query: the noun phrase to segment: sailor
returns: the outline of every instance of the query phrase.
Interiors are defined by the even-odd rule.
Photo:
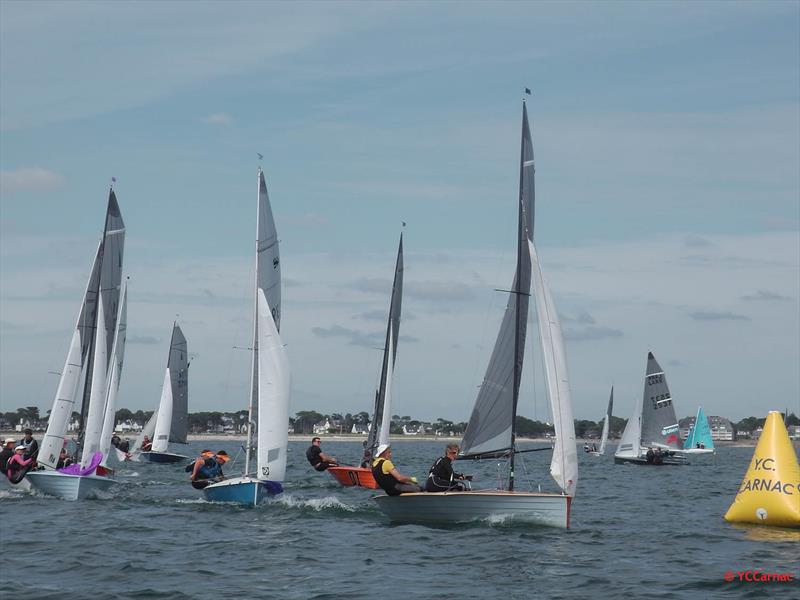
[[[118,448],[121,441],[121,439],[118,434],[117,432],[114,432],[111,438],[110,442],[113,447]]]
[[[323,471],[327,469],[331,466],[338,466],[338,463],[335,457],[326,454],[321,451],[321,441],[319,437],[314,437],[311,442],[311,446],[307,449],[306,454],[307,459],[312,466],[318,471]]]
[[[655,458],[655,454],[652,447],[649,447],[646,454],[646,460],[648,464],[653,464]]]
[[[458,444],[448,444],[446,448],[445,455],[437,459],[431,468],[425,484],[425,491],[430,492],[440,492],[452,490],[461,491],[465,491],[465,485],[458,480],[464,480],[465,476],[459,473],[455,473],[453,469],[452,462],[457,456],[459,449]]]
[[[62,447],[60,451],[59,458],[57,462],[56,467],[58,469],[66,467],[70,465],[74,462],[73,458],[67,453],[66,447]]]
[[[118,450],[126,454],[130,451],[130,441],[126,438],[121,438],[116,447]]]
[[[205,448],[201,452],[198,458],[189,463],[185,468],[185,472],[192,473],[196,464],[197,460],[201,460],[205,461],[205,459],[210,458],[214,456],[214,452]]]
[[[141,450],[147,452],[151,451],[152,447],[152,443],[148,436],[146,435],[145,435],[142,442],[141,446]]]
[[[372,466],[372,472],[376,482],[389,496],[395,496],[405,493],[422,492],[422,488],[418,486],[416,477],[412,477],[403,475],[397,470],[391,461],[392,451],[391,447],[387,444],[380,444],[376,451],[376,456]]]
[[[33,458],[24,458],[26,447],[21,444],[15,447],[14,454],[8,460],[5,472],[10,482],[15,484],[21,481],[30,468],[34,460]]]
[[[200,457],[196,460],[191,476],[192,486],[196,489],[202,489],[211,484],[222,480],[224,477],[221,467],[231,459],[225,450],[220,450],[214,456],[206,458]]]
[[[17,441],[13,438],[6,438],[3,445],[2,451],[0,451],[0,472],[5,473],[7,465],[8,460],[14,455],[14,448]]]
[[[27,427],[24,431],[24,436],[22,440],[20,440],[19,445],[22,445],[25,449],[24,458],[35,458],[38,453],[39,448],[38,443],[32,436],[32,430]]]

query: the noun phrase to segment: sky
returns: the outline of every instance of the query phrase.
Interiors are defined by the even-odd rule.
[[[252,327],[252,280],[257,168],[264,168],[281,245],[283,292],[281,331],[292,369],[291,411],[369,412],[377,383],[398,239],[404,222],[405,284],[392,413],[422,419],[468,420],[502,316],[515,264],[521,109],[525,86],[537,163],[535,241],[563,324],[575,418],[600,420],[614,384],[615,415],[628,418],[641,397],[647,354],[651,350],[665,370],[679,418],[704,411],[736,420],[786,408],[800,414],[800,2],[435,2],[193,2],[47,2],[0,1],[0,411],[34,405],[50,409],[102,226],[112,176],[126,228],[124,270],[129,279],[128,341],[117,406],[154,411],[159,400],[173,319],[179,320],[194,358],[189,376],[190,412],[247,408]],[[544,421],[550,418],[533,313],[518,413]]]

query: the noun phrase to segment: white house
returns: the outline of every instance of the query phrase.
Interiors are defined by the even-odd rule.
[[[364,424],[354,423],[352,428],[351,433],[355,434],[366,435],[368,434],[371,424]]]

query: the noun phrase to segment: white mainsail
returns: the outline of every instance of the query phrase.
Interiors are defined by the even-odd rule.
[[[288,439],[288,413],[290,382],[290,374],[288,360],[279,334],[281,309],[281,276],[278,239],[263,172],[260,168],[258,174],[256,259],[255,280],[253,355],[251,377],[251,393],[249,413],[247,450],[245,460],[245,475],[249,472],[251,451],[256,450],[257,479],[282,482],[285,474]]]
[[[556,440],[554,446],[550,470],[553,478],[567,495],[574,496],[578,478],[578,468],[574,426],[565,352],[561,327],[550,291],[544,279],[533,240],[527,239],[530,252],[539,329],[544,360],[547,385],[553,416]]]
[[[165,369],[165,374],[160,401],[155,424],[151,450],[154,452],[167,452],[172,421],[173,401],[170,368]]]
[[[82,450],[80,463],[82,468],[86,468],[92,461],[94,454],[100,450],[100,443],[105,415],[105,394],[107,382],[107,352],[103,293],[101,289],[98,298],[98,313],[91,384],[91,390],[87,414],[83,433]]]

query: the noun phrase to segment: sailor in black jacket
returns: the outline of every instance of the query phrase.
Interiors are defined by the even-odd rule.
[[[457,444],[449,444],[443,457],[438,458],[431,468],[424,488],[428,492],[439,492],[452,490],[463,491],[465,488],[464,484],[459,481],[464,479],[464,475],[454,472],[452,462],[458,454],[459,448]]]

